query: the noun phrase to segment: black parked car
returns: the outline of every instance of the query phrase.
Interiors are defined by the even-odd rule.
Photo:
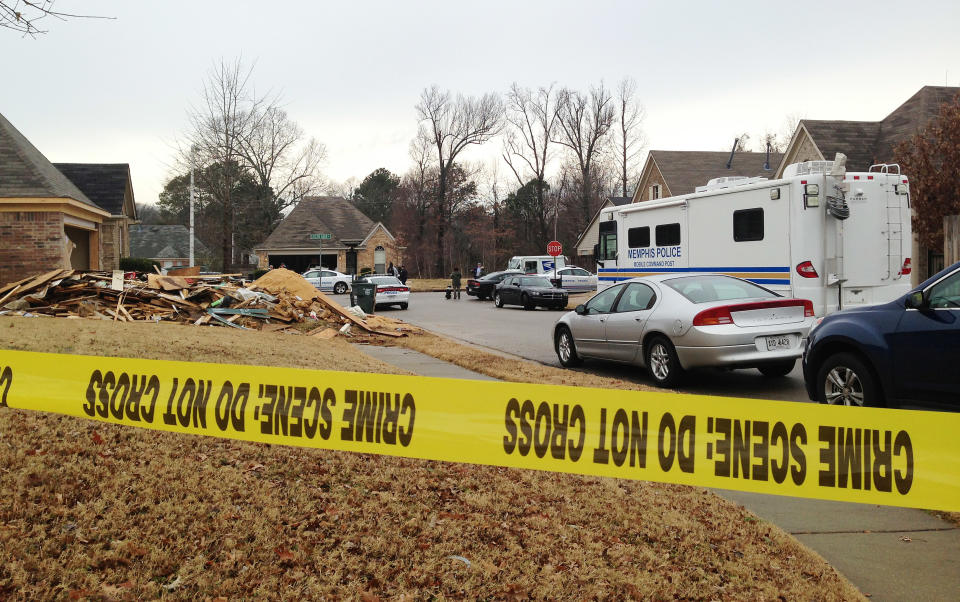
[[[555,288],[549,280],[543,276],[527,275],[510,275],[497,285],[494,292],[494,299],[496,307],[502,307],[507,304],[520,305],[525,309],[531,310],[538,306],[554,309],[564,309],[568,302],[568,292],[564,289]]]
[[[471,278],[467,280],[466,293],[469,295],[475,296],[482,300],[493,297],[496,286],[505,278],[510,275],[523,273],[519,270],[506,270],[491,273],[484,275],[479,279]]]
[[[822,403],[863,406],[894,406],[904,404],[941,405],[960,410],[960,261],[929,279],[906,295],[887,304],[844,310],[828,316],[809,333],[803,357],[804,378],[809,397]]]

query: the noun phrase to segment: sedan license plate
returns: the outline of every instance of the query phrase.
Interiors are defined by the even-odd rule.
[[[769,351],[774,351],[788,349],[791,347],[791,337],[787,335],[782,335],[778,336],[771,336],[765,337],[767,349]]]

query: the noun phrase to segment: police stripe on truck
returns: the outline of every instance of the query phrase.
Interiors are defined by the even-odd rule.
[[[598,270],[598,280],[606,282],[615,282],[643,276],[666,273],[705,273],[717,273],[742,278],[757,284],[776,285],[790,285],[790,266],[769,266],[767,267],[697,267],[675,268],[602,268]]]

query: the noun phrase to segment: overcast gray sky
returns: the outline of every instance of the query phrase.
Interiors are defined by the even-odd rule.
[[[328,147],[325,175],[334,180],[359,179],[381,165],[401,174],[408,168],[407,147],[417,128],[414,107],[421,89],[432,84],[467,94],[506,90],[513,81],[531,87],[552,83],[583,89],[602,80],[612,87],[625,76],[636,78],[647,117],[644,125],[650,149],[715,150],[728,149],[735,135],[781,129],[788,113],[821,119],[878,120],[894,109],[922,86],[960,83],[960,3],[954,2],[713,2],[511,1],[459,2],[185,1],[56,0],[59,11],[111,15],[115,20],[48,21],[49,33],[34,40],[0,29],[0,111],[53,162],[130,162],[137,202],[154,202],[169,174],[173,143],[186,128],[188,107],[197,101],[205,75],[220,57],[254,62],[257,90],[281,92],[290,116]],[[464,158],[477,161],[498,151],[471,149]]]

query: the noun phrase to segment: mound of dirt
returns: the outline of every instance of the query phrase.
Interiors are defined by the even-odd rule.
[[[328,301],[324,295],[299,274],[284,268],[278,268],[269,271],[252,283],[251,287],[257,288],[276,296],[281,296],[285,293],[298,296],[305,301],[309,301],[315,298],[322,298]]]

